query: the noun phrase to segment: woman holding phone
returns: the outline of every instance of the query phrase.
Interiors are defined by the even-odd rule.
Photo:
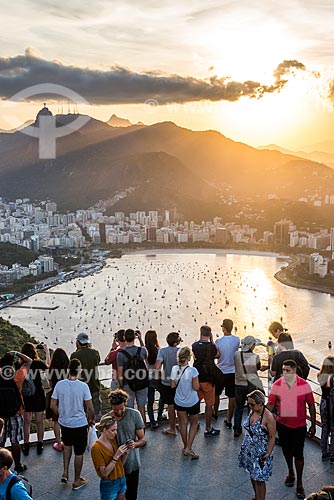
[[[117,422],[113,416],[105,415],[95,427],[101,434],[99,438],[92,447],[91,452],[93,462],[97,473],[100,478],[100,496],[101,500],[125,500],[126,482],[124,469],[123,465],[126,460],[128,455],[129,445],[125,444],[118,447],[116,440],[117,430]]]

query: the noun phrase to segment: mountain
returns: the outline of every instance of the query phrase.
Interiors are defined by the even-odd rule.
[[[261,150],[234,141],[215,131],[196,132],[178,126],[171,122],[158,123],[150,126],[130,125],[126,127],[114,127],[95,119],[91,119],[82,128],[65,137],[57,139],[57,157],[53,160],[38,160],[38,140],[17,132],[13,134],[0,134],[0,195],[10,199],[26,196],[32,199],[54,199],[62,210],[70,210],[89,207],[99,202],[116,210],[140,210],[170,208],[175,207],[188,216],[204,214],[216,215],[220,204],[228,197],[265,196],[269,193],[293,200],[309,194],[334,194],[334,171],[325,165],[277,151]],[[56,126],[70,125],[79,115],[56,115]],[[219,211],[228,210],[226,203]]]
[[[124,119],[119,117],[114,114],[110,117],[110,119],[106,122],[109,125],[113,127],[128,127],[132,125],[132,124],[128,119]]]
[[[304,149],[305,150],[308,152],[316,150],[324,151],[325,152],[334,154],[334,140],[326,140],[328,141],[323,141],[319,143],[313,144],[315,145],[305,146]]]
[[[24,122],[24,123],[13,129],[5,130],[7,129],[0,129],[0,133],[13,133],[21,130],[30,125],[34,123],[34,120],[28,120]]]
[[[268,150],[274,150],[279,151],[285,154],[291,154],[302,158],[321,163],[325,164],[330,167],[334,169],[334,152],[332,153],[327,152],[323,151],[316,151],[318,150],[308,152],[302,151],[293,151],[285,149],[279,146],[274,144],[269,144],[271,145],[261,146],[257,149],[263,150],[267,149]]]

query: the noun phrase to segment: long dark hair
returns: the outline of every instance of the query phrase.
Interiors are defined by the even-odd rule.
[[[145,346],[148,352],[148,356],[147,360],[149,365],[154,365],[156,361],[157,357],[158,351],[160,347],[158,340],[156,331],[154,330],[148,330],[145,335]]]
[[[29,357],[33,360],[38,360],[40,359],[37,351],[34,345],[30,342],[26,342],[23,346],[21,350],[22,354],[24,354]]]
[[[54,352],[51,361],[49,369],[51,384],[53,388],[58,381],[67,378],[67,371],[69,363],[69,359],[65,351],[61,348],[57,348]]]
[[[334,371],[334,357],[332,356],[327,356],[323,361],[322,365],[319,372],[317,376],[318,378],[319,384],[322,386],[326,384],[330,375],[333,379]]]

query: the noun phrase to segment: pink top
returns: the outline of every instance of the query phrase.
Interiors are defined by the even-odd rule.
[[[267,403],[277,406],[277,422],[278,422],[290,428],[297,428],[306,426],[306,404],[311,406],[314,402],[314,397],[309,383],[300,377],[296,375],[296,382],[289,387],[284,378],[284,377],[279,378],[272,386]]]

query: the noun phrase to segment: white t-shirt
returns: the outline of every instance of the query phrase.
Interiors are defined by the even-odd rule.
[[[179,369],[178,365],[172,367],[171,375],[170,378],[178,385],[176,391],[174,400],[176,405],[188,408],[196,404],[199,400],[197,392],[193,389],[192,384],[192,380],[200,374],[197,369],[193,367],[189,366],[185,366],[181,367],[181,371],[179,375],[178,373]],[[178,383],[179,379],[181,381]]]
[[[84,407],[84,402],[92,399],[88,385],[82,381],[65,379],[67,380],[62,380],[57,383],[54,389],[51,397],[58,400],[58,409],[59,415],[58,422],[65,427],[73,428],[82,427],[88,424]]]
[[[235,373],[234,356],[235,352],[238,350],[240,343],[240,338],[234,335],[225,335],[222,337],[217,339],[215,343],[220,355],[217,364],[219,368],[224,374]]]

